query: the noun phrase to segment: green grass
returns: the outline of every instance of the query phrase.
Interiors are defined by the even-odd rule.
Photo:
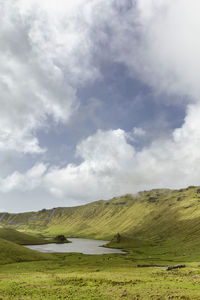
[[[22,246],[16,244],[12,242],[10,242],[0,238],[0,265],[3,264],[8,264],[16,262],[28,261],[45,260],[49,258],[53,258],[54,257],[49,254],[45,254],[34,251],[26,248]]]
[[[17,244],[23,245],[44,244],[48,242],[44,239],[44,238],[32,235],[17,231],[17,230],[6,228],[0,228],[0,238],[1,238],[5,240],[13,242]]]
[[[147,263],[150,261],[140,255],[133,256],[132,254],[122,255],[109,255],[93,256],[77,254],[56,255],[57,260],[11,264],[0,267],[0,295],[3,300],[22,299],[78,299],[97,299],[101,300],[124,299],[200,299],[200,269],[197,262],[187,262],[185,269],[170,271],[166,271],[164,267],[148,268],[137,268],[137,264],[142,263]],[[163,265],[172,262],[162,261]]]

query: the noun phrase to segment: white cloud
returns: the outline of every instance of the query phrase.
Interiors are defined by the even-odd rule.
[[[1,181],[1,192],[7,193],[13,190],[18,190],[25,191],[39,188],[44,190],[57,198],[63,199],[63,205],[67,205],[67,201],[86,202],[103,198],[108,198],[125,193],[131,193],[150,188],[167,187],[175,188],[190,185],[198,185],[200,173],[200,155],[199,151],[200,145],[199,119],[200,107],[190,106],[188,114],[182,127],[175,130],[169,139],[159,140],[155,141],[147,148],[137,151],[128,142],[129,138],[126,132],[120,129],[107,131],[100,131],[84,140],[77,147],[77,153],[83,161],[78,165],[70,164],[64,168],[54,167],[48,167],[42,164],[37,165],[24,174],[16,172]]]
[[[79,10],[80,6],[83,1],[78,1],[76,5],[69,4],[69,1],[36,1],[17,1],[9,0],[0,2],[0,93],[0,150],[8,149],[26,153],[39,153],[45,150],[40,148],[36,133],[41,127],[48,125],[48,117],[52,117],[55,122],[67,122],[71,114],[77,105],[76,93],[77,87],[89,80],[94,80],[98,75],[98,71],[91,65],[91,43],[88,37],[88,28],[84,13]]]
[[[146,131],[142,128],[138,127],[134,127],[132,131],[128,133],[126,133],[126,138],[134,143],[135,142],[140,141],[146,137]]]
[[[88,138],[80,143],[77,148],[77,154],[82,158],[83,162],[79,165],[73,165],[69,164],[66,168],[61,169],[57,168],[53,168],[49,170],[44,179],[45,188],[57,196],[74,200],[86,201],[91,200],[97,197],[101,198],[112,194],[116,188],[116,181],[112,179],[117,177],[120,169],[126,170],[130,161],[133,156],[134,152],[133,148],[128,144],[126,142],[125,132],[121,129],[113,131],[111,130],[107,132],[98,131],[95,135]]]
[[[57,198],[63,199],[63,205],[67,205],[67,201],[87,202],[93,200],[109,198],[115,195],[119,195],[125,193],[132,193],[149,188],[168,187],[175,188],[190,185],[198,185],[200,173],[200,134],[199,130],[200,122],[199,118],[200,110],[200,106],[190,106],[186,119],[182,127],[173,131],[171,138],[167,139],[154,141],[148,148],[144,148],[140,151],[136,151],[129,143],[129,136],[122,130],[99,131],[94,135],[89,137],[81,142],[77,147],[77,153],[83,161],[78,165],[70,164],[64,168],[54,167],[48,167],[42,164],[37,165],[24,174],[16,172],[1,181],[1,191],[5,193],[14,190],[19,190],[23,191],[41,188]]]
[[[196,0],[186,1],[188,0],[179,0],[175,1],[163,0],[158,1],[150,0],[137,0],[137,8],[131,13],[135,23],[131,23],[130,18],[124,20],[124,26],[118,26],[116,30],[114,50],[117,60],[125,63],[133,74],[137,74],[144,82],[153,87],[156,92],[163,91],[168,94],[174,93],[181,96],[186,96],[190,98],[190,101],[195,101],[199,102],[200,89],[199,85],[200,67],[200,42],[199,38],[200,32],[200,20],[198,14],[200,7],[200,2]],[[132,39],[130,44],[130,35]]]
[[[17,171],[7,177],[3,179],[0,179],[0,191],[3,193],[8,193],[14,190],[17,190],[25,192],[36,188],[41,185],[42,178],[47,170],[47,166],[43,163],[39,163],[34,166],[25,173],[23,174]]]
[[[136,127],[134,127],[133,130],[133,135],[135,135],[137,137],[144,136],[146,133],[144,129]]]
[[[46,188],[51,192],[57,196],[68,199],[89,201],[102,198],[108,198],[117,195],[129,192],[131,193],[150,188],[165,187],[175,188],[190,185],[198,185],[200,173],[200,155],[199,151],[200,145],[200,134],[199,130],[200,126],[199,116],[200,112],[200,107],[191,106],[184,124],[181,128],[174,131],[170,139],[154,141],[150,147],[141,150],[137,152],[128,142],[126,133],[122,129],[104,132],[100,131],[93,136],[89,137],[78,146],[77,150],[83,161],[80,165],[69,165],[64,169],[55,168],[49,170],[44,179]],[[193,121],[193,127],[191,127],[191,118]]]
[[[48,126],[48,117],[52,117],[55,122],[67,122],[77,105],[76,92],[78,87],[84,85],[100,76],[95,56],[113,62],[121,62],[129,68],[133,75],[138,77],[146,83],[154,87],[156,92],[162,91],[190,97],[190,101],[198,101],[200,92],[198,80],[200,73],[200,61],[199,57],[200,43],[198,38],[200,25],[198,15],[200,5],[198,1],[177,0],[175,3],[168,0],[155,1],[151,0],[126,1],[122,2],[115,0],[110,1],[100,0],[77,0],[73,2],[61,0],[42,1],[36,0],[10,0],[0,3],[0,45],[0,53],[1,57],[0,68],[0,106],[0,150],[9,149],[27,153],[39,153],[46,150],[40,147],[37,137],[37,130],[44,126]]]
[[[93,60],[94,53],[103,59],[124,64],[133,76],[139,78],[154,89],[155,93],[177,94],[180,98],[180,106],[187,96],[187,110],[184,124],[172,132],[171,137],[156,140],[149,146],[138,151],[129,144],[130,134],[121,130],[99,131],[77,145],[77,153],[82,161],[79,165],[70,164],[63,168],[57,166],[48,168],[41,163],[25,173],[16,172],[0,180],[0,189],[4,194],[14,190],[27,190],[42,189],[58,198],[82,201],[89,201],[101,198],[108,198],[114,195],[156,187],[180,187],[192,184],[199,184],[200,169],[199,165],[200,159],[200,87],[199,83],[200,73],[200,21],[199,16],[200,2],[196,0],[144,0],[130,1],[80,0],[73,2],[61,0],[56,1],[23,0],[15,2],[10,0],[0,4],[1,8],[0,47],[0,92],[1,96],[0,123],[0,149],[13,149],[26,152],[41,152],[35,132],[44,125],[49,115],[57,122],[67,122],[76,102],[76,89],[100,76]],[[136,127],[131,135],[132,139],[146,136],[144,131]]]

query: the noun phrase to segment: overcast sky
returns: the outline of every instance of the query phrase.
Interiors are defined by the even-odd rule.
[[[88,0],[0,0],[0,211],[18,212],[63,206],[74,206],[127,193],[135,193],[141,190],[156,188],[178,188],[200,184],[200,0]]]

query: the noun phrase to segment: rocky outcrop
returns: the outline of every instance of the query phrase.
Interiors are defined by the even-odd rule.
[[[59,235],[55,237],[56,244],[57,243],[68,243],[69,242],[65,236],[63,235]]]

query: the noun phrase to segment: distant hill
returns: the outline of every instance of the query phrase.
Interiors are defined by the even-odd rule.
[[[189,187],[181,190],[158,189],[141,192],[135,195],[125,195],[120,197],[116,197],[107,201],[101,200],[83,206],[60,208],[49,210],[44,209],[38,212],[16,214],[0,213],[0,225],[5,228],[14,228],[31,232],[40,232],[46,235],[54,236],[58,234],[64,234],[68,237],[87,237],[112,240],[112,245],[129,248],[137,247],[141,247],[145,245],[156,245],[160,246],[165,245],[171,246],[176,245],[183,245],[189,249],[192,247],[197,249],[200,245],[200,187]],[[122,237],[119,244],[113,237],[118,233]]]

